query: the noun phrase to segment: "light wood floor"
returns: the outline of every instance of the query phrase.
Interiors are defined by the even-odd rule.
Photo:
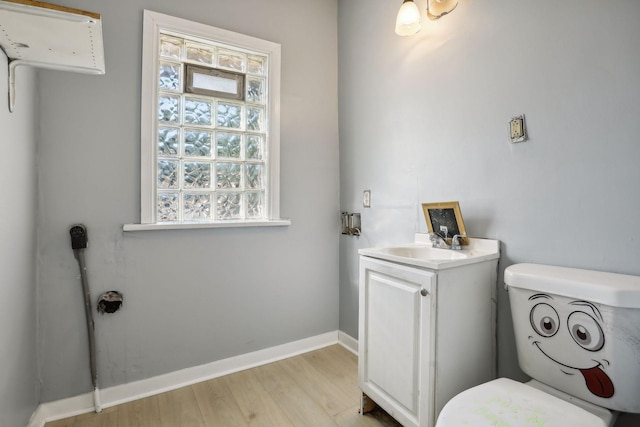
[[[45,427],[222,427],[248,426],[283,427],[317,426],[338,427],[396,427],[401,425],[380,409],[363,416],[358,413],[360,393],[357,381],[357,357],[339,345],[329,347],[270,364],[193,385],[169,392],[103,410],[100,414],[91,413],[47,423]]]

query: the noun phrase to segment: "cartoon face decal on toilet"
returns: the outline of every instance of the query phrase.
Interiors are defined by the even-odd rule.
[[[596,396],[603,398],[611,398],[614,394],[614,386],[612,381],[605,371],[611,362],[603,358],[606,339],[603,329],[604,320],[597,306],[587,301],[575,300],[567,300],[559,301],[546,294],[535,294],[528,298],[532,305],[529,316],[532,329],[536,333],[529,336],[530,341],[541,353],[545,357],[556,364],[561,372],[567,375],[575,375],[579,372],[584,378],[587,389]]]

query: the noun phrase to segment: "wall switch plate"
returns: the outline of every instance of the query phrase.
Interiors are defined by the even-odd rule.
[[[371,196],[371,190],[364,190],[363,195],[363,207],[368,208],[370,208]]]
[[[527,139],[525,121],[524,115],[520,115],[512,118],[509,123],[510,124],[509,133],[510,141],[513,143],[523,142]]]

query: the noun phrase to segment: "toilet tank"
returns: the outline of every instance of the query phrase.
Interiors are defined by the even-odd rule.
[[[554,388],[597,405],[623,412],[640,413],[640,277],[602,272],[532,264],[517,264],[506,268],[504,278],[510,300],[519,364],[522,370],[531,377]]]

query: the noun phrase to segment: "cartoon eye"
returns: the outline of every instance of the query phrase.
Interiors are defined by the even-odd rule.
[[[559,328],[559,316],[553,307],[545,303],[539,303],[533,307],[530,313],[530,321],[533,328],[538,334],[544,337],[551,337],[556,334]]]
[[[584,312],[578,311],[571,313],[567,321],[567,324],[572,337],[576,343],[586,350],[591,351],[599,351],[604,345],[604,334],[600,325],[592,316]]]

